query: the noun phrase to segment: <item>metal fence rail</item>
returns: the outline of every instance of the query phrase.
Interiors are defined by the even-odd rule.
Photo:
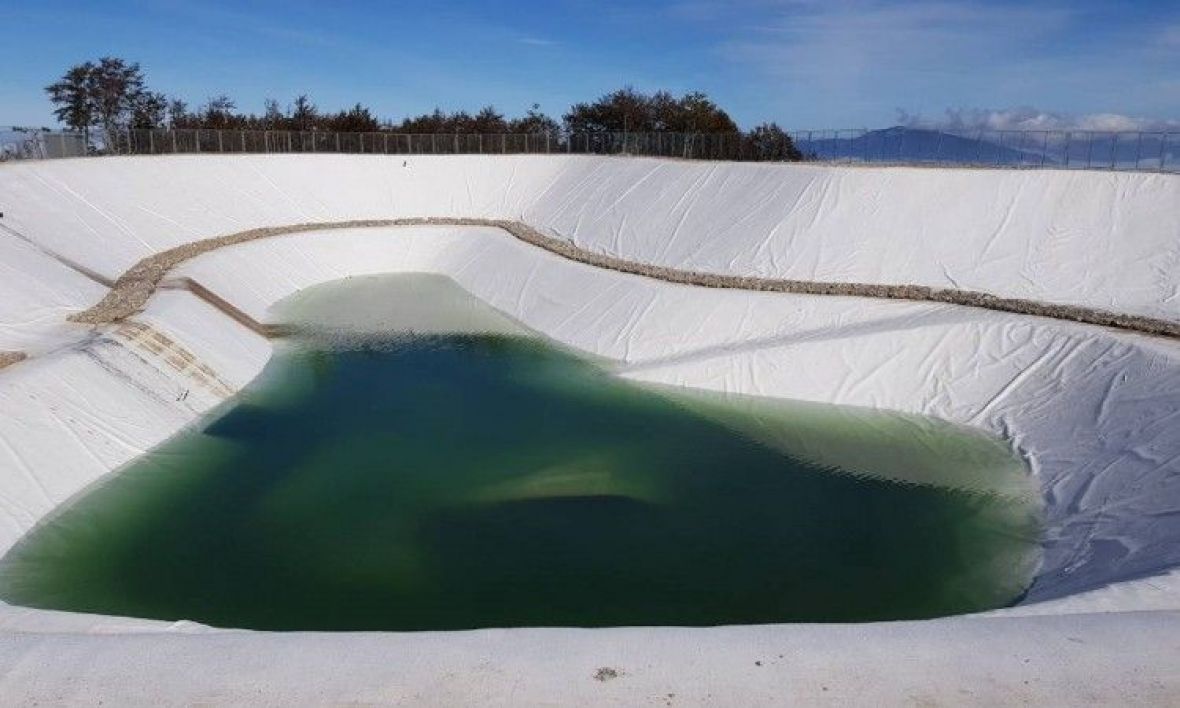
[[[620,132],[500,134],[409,134],[389,132],[345,133],[321,131],[286,131],[218,129],[128,129],[105,136],[102,131],[80,132],[0,128],[0,159],[45,159],[109,154],[136,155],[222,153],[335,153],[404,155],[499,154],[593,154],[649,156],[711,160],[783,160],[789,155],[784,145],[739,133]],[[800,130],[787,133],[807,161],[846,164],[876,164],[1157,171],[1180,172],[1180,133],[1150,132],[938,130],[906,128],[876,130]]]

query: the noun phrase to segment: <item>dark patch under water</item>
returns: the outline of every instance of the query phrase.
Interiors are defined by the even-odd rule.
[[[24,540],[0,564],[0,597],[11,603],[47,608],[200,622],[219,626],[285,630],[416,630],[524,626],[698,625],[808,621],[858,621],[929,617],[993,608],[1011,602],[1027,585],[1038,532],[1036,506],[995,495],[837,473],[741,434],[741,422],[725,425],[666,394],[633,384],[535,338],[506,335],[434,335],[389,340],[376,346],[328,349],[305,345],[281,348],[258,381],[197,428],[182,433],[83,496]]]

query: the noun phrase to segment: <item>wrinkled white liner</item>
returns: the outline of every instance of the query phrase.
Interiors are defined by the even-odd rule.
[[[671,285],[582,266],[530,247],[493,228],[417,227],[302,234],[237,246],[203,256],[180,269],[260,320],[273,302],[308,285],[360,273],[418,271],[442,273],[528,326],[581,350],[625,361],[625,374],[638,379],[933,415],[1007,436],[1027,456],[1046,493],[1051,531],[1044,567],[1026,605],[979,618],[861,626],[842,641],[839,628],[808,625],[678,633],[705,654],[720,656],[767,631],[787,642],[893,646],[863,667],[875,696],[903,696],[904,678],[895,668],[945,641],[1013,641],[1047,677],[1066,655],[1081,666],[1089,649],[1053,643],[1060,632],[1092,642],[1097,636],[1141,643],[1132,654],[1109,657],[1087,686],[1119,687],[1132,667],[1143,676],[1168,676],[1178,613],[1157,612],[1147,631],[1131,613],[1084,617],[1050,631],[1036,618],[1002,617],[1031,613],[1177,609],[1177,575],[1159,576],[1180,563],[1180,356],[1174,342],[1059,322],[942,305],[715,290]],[[430,215],[504,216],[573,236],[585,248],[682,267],[789,276],[808,262],[808,278],[878,280],[863,268],[880,267],[910,283],[932,267],[966,287],[1016,295],[1174,317],[1177,179],[1170,176],[784,167],[605,159],[472,158],[400,159],[281,157],[74,160],[0,168],[0,194],[15,205],[4,222],[38,242],[110,277],[148,253],[182,242],[257,226],[313,220]],[[170,435],[221,400],[180,373],[81,327],[67,327],[72,343],[0,372],[0,547],[6,548],[57,504]],[[269,358],[270,344],[184,291],[162,291],[138,318],[170,335],[235,388],[248,382]],[[161,623],[3,608],[0,624],[21,631],[154,631]],[[29,270],[48,285],[38,301],[51,307],[87,307],[92,288],[37,253]],[[553,631],[543,637],[594,655],[619,643],[629,630]],[[807,199],[784,219],[768,212],[788,185],[809,194],[823,182],[816,218],[803,221]],[[973,656],[981,671],[996,671],[998,695],[1021,674],[1008,655]],[[450,661],[443,641],[410,672],[421,688]],[[139,646],[123,638],[99,662],[117,674]],[[945,228],[959,210],[968,215],[999,209],[1005,216],[985,229],[971,221]],[[840,230],[844,245],[823,225],[858,208],[865,228]],[[880,229],[894,209],[909,209],[909,229]],[[663,233],[648,228],[660,211],[680,215]],[[1,332],[50,341],[9,319]],[[1073,245],[1046,255],[1036,244],[1067,237]],[[846,188],[876,176],[876,192],[852,194]],[[214,665],[220,655],[194,646],[193,660]],[[926,687],[951,690],[954,680],[931,676]],[[653,661],[656,644],[630,652]],[[847,675],[832,684],[846,689],[861,680]],[[1028,632],[1047,632],[1045,642],[1024,642]],[[957,201],[934,197],[958,184]],[[656,640],[672,630],[633,630]],[[1106,250],[1100,262],[1078,243]],[[676,686],[690,670],[677,663]],[[516,629],[496,636],[535,636]],[[656,685],[634,679],[633,690]]]
[[[671,267],[741,275],[960,288],[1177,320],[1180,308],[1180,175],[1054,170],[986,170],[718,163],[635,158],[504,156],[391,157],[354,155],[190,155],[42,161],[5,165],[0,171],[4,223],[41,245],[112,278],[146,255],[186,242],[261,226],[348,219],[450,216],[515,219],[598,252]],[[84,297],[72,299],[79,307],[93,302]]]

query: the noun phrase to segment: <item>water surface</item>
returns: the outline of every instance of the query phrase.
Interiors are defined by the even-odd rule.
[[[703,625],[805,621],[858,621],[928,617],[996,608],[1021,595],[1037,560],[1038,503],[1024,467],[1002,443],[934,420],[634,383],[611,373],[610,366],[555,347],[436,276],[403,275],[356,279],[305,291],[279,310],[302,330],[280,347],[262,375],[237,398],[83,495],[28,536],[0,564],[0,597],[12,604],[275,630],[412,630],[523,626]]]

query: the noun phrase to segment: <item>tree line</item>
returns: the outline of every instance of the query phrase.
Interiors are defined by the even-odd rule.
[[[628,87],[604,95],[591,102],[576,103],[558,120],[542,112],[536,103],[523,116],[509,118],[489,104],[475,112],[434,110],[430,113],[407,117],[399,122],[378,119],[369,108],[359,103],[345,110],[323,111],[304,93],[285,106],[275,99],[266,99],[262,114],[240,112],[234,100],[223,93],[194,108],[184,101],[150,89],[139,64],[111,56],[70,67],[59,80],[46,87],[57,120],[68,128],[86,132],[98,127],[109,134],[126,129],[178,128],[353,132],[388,132],[421,134],[586,133],[625,132],[741,133],[744,151],[750,159],[797,160],[804,158],[789,136],[775,123],[767,121],[744,133],[726,112],[702,92],[690,92],[678,97],[664,90],[647,94]]]

